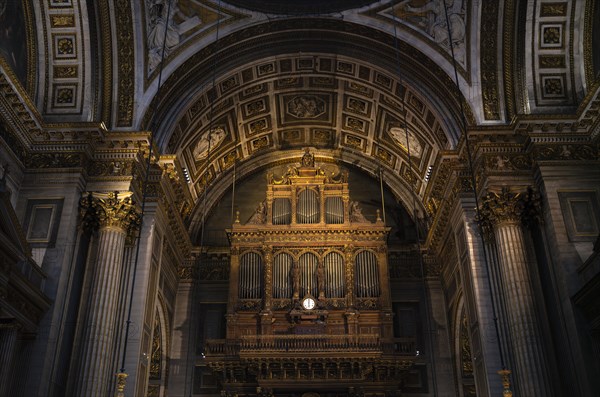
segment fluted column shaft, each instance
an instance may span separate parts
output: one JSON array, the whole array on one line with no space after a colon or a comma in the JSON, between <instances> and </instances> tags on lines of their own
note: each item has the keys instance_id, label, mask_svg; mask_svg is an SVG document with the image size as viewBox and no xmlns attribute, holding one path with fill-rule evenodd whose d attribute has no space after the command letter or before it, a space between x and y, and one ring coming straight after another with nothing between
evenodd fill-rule
<instances>
[{"instance_id":1,"label":"fluted column shaft","mask_svg":"<svg viewBox=\"0 0 600 397\"><path fill-rule=\"evenodd\" d=\"M80 364L80 374L77 389L77 395L93 396L107 395L107 386L110 381L109 367L112 362L112 353L114 345L117 308L119 279L121 273L126 234L124 230L114 227L104 227L98 231L98 248L97 259L94 264L92 290L90 295L89 308L86 314L83 338L82 360Z\"/></svg>"},{"instance_id":2,"label":"fluted column shaft","mask_svg":"<svg viewBox=\"0 0 600 397\"><path fill-rule=\"evenodd\" d=\"M513 372L517 382L517 396L554 396L554 391L548 365L548 359L541 328L541 320L536 308L534 292L521 220L525 206L523 197L519 194L511 193L504 189L502 193L489 196L486 202L489 218L493 226L500 267L500 272L503 282L508 318L508 328L511 339L512 354L514 358L516 367Z\"/></svg>"},{"instance_id":3,"label":"fluted column shaft","mask_svg":"<svg viewBox=\"0 0 600 397\"><path fill-rule=\"evenodd\" d=\"M543 344L543 336L540 331L538 315L535 308L534 293L530 276L522 227L519 223L505 221L495 225L495 234L503 277L508 308L509 330L512 342L512 348L517 367L516 374L518 381L518 387L522 396L553 396L553 391L546 366L547 361Z\"/></svg>"},{"instance_id":4,"label":"fluted column shaft","mask_svg":"<svg viewBox=\"0 0 600 397\"><path fill-rule=\"evenodd\" d=\"M77 380L73 394L80 396L105 396L109 394L108 387L111 383L111 377L115 376L116 368L112 368L114 348L117 342L116 322L118 309L120 277L122 273L123 259L127 235L137 216L129 195L121 200L115 192L107 195L90 195L82 200L82 208L85 212L83 218L85 222L96 222L97 230L97 251L95 260L90 270L92 279L88 304L84 319L84 328L82 334L82 343Z\"/></svg>"},{"instance_id":5,"label":"fluted column shaft","mask_svg":"<svg viewBox=\"0 0 600 397\"><path fill-rule=\"evenodd\" d=\"M18 330L15 324L10 324L6 325L0 325L0 397L8 396L10 383L10 371L12 367L12 363L17 341L17 336Z\"/></svg>"}]
</instances>

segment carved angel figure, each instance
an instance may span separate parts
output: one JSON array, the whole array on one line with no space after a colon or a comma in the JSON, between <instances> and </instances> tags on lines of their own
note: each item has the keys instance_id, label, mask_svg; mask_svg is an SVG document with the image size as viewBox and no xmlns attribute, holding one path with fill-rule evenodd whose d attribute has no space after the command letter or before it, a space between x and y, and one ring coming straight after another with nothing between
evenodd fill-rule
<instances>
[{"instance_id":1,"label":"carved angel figure","mask_svg":"<svg viewBox=\"0 0 600 397\"><path fill-rule=\"evenodd\" d=\"M349 216L351 222L355 222L360 223L368 222L367 220L362 213L362 210L361 210L357 201L353 201L350 206L350 212Z\"/></svg>"},{"instance_id":2,"label":"carved angel figure","mask_svg":"<svg viewBox=\"0 0 600 397\"><path fill-rule=\"evenodd\" d=\"M255 212L250 219L249 218L248 224L264 224L266 221L266 206L264 201L260 202Z\"/></svg>"}]
</instances>

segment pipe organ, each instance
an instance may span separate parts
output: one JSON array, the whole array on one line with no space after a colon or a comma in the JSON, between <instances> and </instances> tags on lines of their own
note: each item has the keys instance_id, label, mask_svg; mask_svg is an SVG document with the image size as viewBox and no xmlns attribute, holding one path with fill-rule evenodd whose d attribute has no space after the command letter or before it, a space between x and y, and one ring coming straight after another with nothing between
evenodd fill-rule
<instances>
[{"instance_id":1,"label":"pipe organ","mask_svg":"<svg viewBox=\"0 0 600 397\"><path fill-rule=\"evenodd\" d=\"M205 347L206 362L220 377L224 390L228 393L254 395L260 390L283 395L322 388L344 395L359 386L366 392L365 386L375 394L400 388L402 376L413 363L415 340L394 340L386 249L386 238L389 230L378 215L374 223L363 216L357 203L351 203L346 172L331 176L314 164L314 156L307 150L300 165L289 167L284 176L269 174L265 201L258 204L256 212L246 224L241 223L238 215L228 234L231 245L231 269L227 315L227 340L208 340ZM256 390L248 389L249 385L257 386Z\"/></svg>"}]
</instances>

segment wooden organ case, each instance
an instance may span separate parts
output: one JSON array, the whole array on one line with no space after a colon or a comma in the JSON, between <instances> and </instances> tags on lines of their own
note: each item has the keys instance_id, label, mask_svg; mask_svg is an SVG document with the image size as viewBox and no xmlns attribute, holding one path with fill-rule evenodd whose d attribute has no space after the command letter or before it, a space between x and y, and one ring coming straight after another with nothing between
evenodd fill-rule
<instances>
[{"instance_id":1,"label":"wooden organ case","mask_svg":"<svg viewBox=\"0 0 600 397\"><path fill-rule=\"evenodd\" d=\"M402 379L415 360L415 340L394 338L386 249L387 228L379 216L374 223L367 220L356 203L350 201L347 174L329 175L314 164L314 156L307 151L304 155L300 166L291 166L283 177L268 175L266 198L246 224L241 224L238 217L228 233L231 245L231 268L228 299L226 340L207 340L204 362L219 376L223 395L256 395L301 396L306 392L323 396L369 395L374 396L397 395L402 386Z\"/></svg>"}]
</instances>

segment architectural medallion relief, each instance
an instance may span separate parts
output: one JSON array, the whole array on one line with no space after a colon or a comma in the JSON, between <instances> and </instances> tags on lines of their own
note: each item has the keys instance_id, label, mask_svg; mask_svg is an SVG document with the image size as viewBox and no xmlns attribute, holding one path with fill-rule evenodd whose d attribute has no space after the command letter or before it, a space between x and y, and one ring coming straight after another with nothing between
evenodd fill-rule
<instances>
[{"instance_id":1,"label":"architectural medallion relief","mask_svg":"<svg viewBox=\"0 0 600 397\"><path fill-rule=\"evenodd\" d=\"M315 96L307 95L297 96L291 99L286 105L286 110L288 114L298 118L317 118L325 112L325 103L323 99Z\"/></svg>"},{"instance_id":2,"label":"architectural medallion relief","mask_svg":"<svg viewBox=\"0 0 600 397\"><path fill-rule=\"evenodd\" d=\"M202 160L208 157L209 152L214 150L218 148L225 138L227 134L222 127L218 127L204 133L200 138L196 144L193 151L193 156L195 160Z\"/></svg>"},{"instance_id":3,"label":"architectural medallion relief","mask_svg":"<svg viewBox=\"0 0 600 397\"><path fill-rule=\"evenodd\" d=\"M390 135L394 140L405 152L410 153L410 155L417 158L421 158L424 150L423 146L417 137L410 131L406 132L404 128L400 127L392 127L388 130Z\"/></svg>"}]
</instances>

